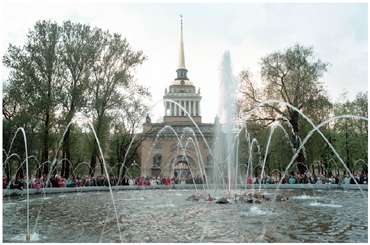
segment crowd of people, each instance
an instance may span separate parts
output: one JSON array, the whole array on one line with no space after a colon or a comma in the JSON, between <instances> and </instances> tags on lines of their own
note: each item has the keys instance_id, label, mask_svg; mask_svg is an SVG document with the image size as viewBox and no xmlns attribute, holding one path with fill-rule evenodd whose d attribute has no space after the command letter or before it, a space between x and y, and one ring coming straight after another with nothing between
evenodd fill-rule
<instances>
[{"instance_id":1,"label":"crowd of people","mask_svg":"<svg viewBox=\"0 0 370 245\"><path fill-rule=\"evenodd\" d=\"M363 172L353 173L353 179L349 174L345 175L329 174L331 175L318 174L318 175L307 172L303 174L291 172L291 173L286 175L282 178L281 174L277 175L271 175L273 176L265 175L261 180L260 176L255 177L249 176L245 179L247 184L277 184L281 182L281 184L357 184L368 184L368 175L367 171L361 171Z\"/></svg>"},{"instance_id":2,"label":"crowd of people","mask_svg":"<svg viewBox=\"0 0 370 245\"><path fill-rule=\"evenodd\" d=\"M321 174L317 175L308 173L303 174L291 172L282 179L281 175L264 175L261 180L259 175L253 176L246 176L244 184L277 184L281 182L283 184L357 184L368 184L368 174L366 170L358 173L353 173L354 179L349 175L325 175ZM79 177L73 176L67 179L55 174L48 181L47 176L42 176L39 178L33 176L30 180L29 187L37 189L43 188L72 187L103 186L108 186L108 179L104 176L89 177L91 176ZM132 186L147 186L162 185L185 184L200 184L204 183L204 177L188 178L169 177L167 176L162 177L158 176L146 177L142 176L136 177L126 177L119 178L114 175L109 178L111 186L119 185ZM5 176L3 176L3 188L18 189L23 189L27 187L27 181L25 177L21 178L20 177L10 180Z\"/></svg>"},{"instance_id":3,"label":"crowd of people","mask_svg":"<svg viewBox=\"0 0 370 245\"><path fill-rule=\"evenodd\" d=\"M34 189L47 188L70 187L104 186L109 186L107 177L103 176L89 177L91 176L79 177L73 176L67 179L62 177L58 175L52 176L48 181L48 177L46 175L39 177L34 177L30 178L30 182L29 187ZM120 185L129 186L127 185L146 186L162 185L185 184L192 184L194 183L199 184L203 183L203 182L201 177L182 179L178 178L165 176L163 177L146 177L142 176L134 177L126 177L119 178L115 176L109 176L110 186ZM3 176L3 188L16 189L23 189L27 187L27 180L24 176L23 178L19 177L10 180L5 176Z\"/></svg>"}]
</instances>

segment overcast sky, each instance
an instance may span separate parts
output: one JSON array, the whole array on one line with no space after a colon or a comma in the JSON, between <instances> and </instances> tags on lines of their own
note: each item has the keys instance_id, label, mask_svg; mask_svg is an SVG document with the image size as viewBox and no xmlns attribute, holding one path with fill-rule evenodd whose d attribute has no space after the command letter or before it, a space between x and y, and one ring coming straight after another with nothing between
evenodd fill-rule
<instances>
[{"instance_id":1,"label":"overcast sky","mask_svg":"<svg viewBox=\"0 0 370 245\"><path fill-rule=\"evenodd\" d=\"M188 76L201 91L202 97L201 108L204 122L213 122L216 111L219 70L222 55L225 50L230 50L235 76L244 68L251 70L255 77L256 83L260 83L259 78L260 58L276 50L282 50L297 43L307 46L313 46L317 57L330 64L328 71L322 79L332 100L338 101L342 93L348 91L348 98L353 98L359 91L367 91L368 59L368 30L367 3L348 4L300 4L296 3L262 4L211 4L156 4L150 3L134 4L103 1L99 2L75 1L15 1L3 0L1 10L1 57L10 43L20 45L24 43L27 32L38 19L50 19L62 23L65 19L88 24L122 34L135 50L142 50L148 59L136 72L138 82L148 86L153 96L153 103L161 99L165 89L176 76L175 72L178 60L179 30L179 14L184 15L184 40L186 65L188 69ZM153 111L155 122L163 112L161 103ZM1 80L6 80L7 70L1 65Z\"/></svg>"}]
</instances>

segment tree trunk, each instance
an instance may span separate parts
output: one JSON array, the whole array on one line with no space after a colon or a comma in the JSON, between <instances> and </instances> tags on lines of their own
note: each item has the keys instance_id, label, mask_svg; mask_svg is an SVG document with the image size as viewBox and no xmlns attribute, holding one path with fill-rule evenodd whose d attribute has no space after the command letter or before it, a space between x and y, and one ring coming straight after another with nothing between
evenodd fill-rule
<instances>
[{"instance_id":1,"label":"tree trunk","mask_svg":"<svg viewBox=\"0 0 370 245\"><path fill-rule=\"evenodd\" d=\"M40 169L40 165L39 164L36 172L36 176L37 178L41 178L42 172L41 167Z\"/></svg>"},{"instance_id":2,"label":"tree trunk","mask_svg":"<svg viewBox=\"0 0 370 245\"><path fill-rule=\"evenodd\" d=\"M292 136L292 141L293 145L296 150L300 147L301 143L299 137L299 113L296 111L291 111L293 112L289 113L290 117L289 121L291 124L293 128L293 131L295 135ZM301 174L305 173L307 169L306 168L304 164L305 164L305 158L303 152L303 150L301 149L298 154L297 159L296 157L297 167L300 174Z\"/></svg>"},{"instance_id":3,"label":"tree trunk","mask_svg":"<svg viewBox=\"0 0 370 245\"><path fill-rule=\"evenodd\" d=\"M18 169L15 176L19 178L23 178L25 175L24 176L25 172L25 164L22 164L22 161L19 161L18 164L17 169Z\"/></svg>"},{"instance_id":4,"label":"tree trunk","mask_svg":"<svg viewBox=\"0 0 370 245\"><path fill-rule=\"evenodd\" d=\"M46 114L44 126L43 143L42 157L42 161L40 162L44 163L43 168L43 174L46 174L46 176L49 172L49 163L46 161L48 161L49 151L49 144L48 140L49 136L49 130L50 116L48 111L47 110Z\"/></svg>"},{"instance_id":5,"label":"tree trunk","mask_svg":"<svg viewBox=\"0 0 370 245\"><path fill-rule=\"evenodd\" d=\"M42 162L45 162L43 168L43 173L47 175L48 175L49 171L49 163L47 162L49 158L49 137L50 117L50 113L51 93L51 77L49 74L48 83L47 98L45 112L45 119L44 128L43 143Z\"/></svg>"},{"instance_id":6,"label":"tree trunk","mask_svg":"<svg viewBox=\"0 0 370 245\"><path fill-rule=\"evenodd\" d=\"M100 156L100 151L98 154L97 152L97 157L99 161L100 167L100 175L104 176L105 174L104 167L104 163L102 158L101 157L103 156ZM107 170L108 172L108 169ZM108 174L109 176L109 173Z\"/></svg>"},{"instance_id":7,"label":"tree trunk","mask_svg":"<svg viewBox=\"0 0 370 245\"><path fill-rule=\"evenodd\" d=\"M71 160L70 145L70 134L72 130L73 125L71 124L67 130L64 137L63 142L63 151L62 155L65 160L63 160L62 167L62 176L66 178L68 178L70 173L70 164ZM65 126L68 126L71 121L75 113L75 105L74 100L72 100L67 117L66 123L68 124Z\"/></svg>"},{"instance_id":8,"label":"tree trunk","mask_svg":"<svg viewBox=\"0 0 370 245\"><path fill-rule=\"evenodd\" d=\"M94 177L96 165L97 159L96 160L97 152L97 144L95 140L94 142L93 149L91 157L90 166L89 175L92 177Z\"/></svg>"},{"instance_id":9,"label":"tree trunk","mask_svg":"<svg viewBox=\"0 0 370 245\"><path fill-rule=\"evenodd\" d=\"M104 170L104 166L102 160L101 162L99 157L100 167L100 174L103 176L106 174ZM109 176L109 173L108 174Z\"/></svg>"},{"instance_id":10,"label":"tree trunk","mask_svg":"<svg viewBox=\"0 0 370 245\"><path fill-rule=\"evenodd\" d=\"M43 168L42 170L41 167L42 162L39 162L37 165L37 169L36 174L37 178L41 178ZM41 159L42 155L42 150L40 149L38 149L38 158Z\"/></svg>"},{"instance_id":11,"label":"tree trunk","mask_svg":"<svg viewBox=\"0 0 370 245\"><path fill-rule=\"evenodd\" d=\"M71 125L66 132L63 141L63 151L62 158L64 159L62 162L62 171L61 175L65 178L68 178L70 173L70 163L71 159L70 148L70 133L72 129L72 125Z\"/></svg>"},{"instance_id":12,"label":"tree trunk","mask_svg":"<svg viewBox=\"0 0 370 245\"><path fill-rule=\"evenodd\" d=\"M10 181L11 175L11 170L9 164L10 164L10 160L9 159L5 166L5 173L8 181ZM3 154L3 159L5 159L4 155Z\"/></svg>"},{"instance_id":13,"label":"tree trunk","mask_svg":"<svg viewBox=\"0 0 370 245\"><path fill-rule=\"evenodd\" d=\"M345 126L345 140L346 154L346 158L347 166L350 170L352 173L353 171L350 161L350 153L348 143L348 126L347 121L346 119Z\"/></svg>"},{"instance_id":14,"label":"tree trunk","mask_svg":"<svg viewBox=\"0 0 370 245\"><path fill-rule=\"evenodd\" d=\"M95 173L96 163L97 163L98 147L97 140L100 140L94 138L94 144L92 153L91 157L90 168L90 176L93 177ZM98 117L97 120L97 126L95 132L97 137L99 138L100 134L101 134L100 130L101 126L102 117Z\"/></svg>"}]
</instances>

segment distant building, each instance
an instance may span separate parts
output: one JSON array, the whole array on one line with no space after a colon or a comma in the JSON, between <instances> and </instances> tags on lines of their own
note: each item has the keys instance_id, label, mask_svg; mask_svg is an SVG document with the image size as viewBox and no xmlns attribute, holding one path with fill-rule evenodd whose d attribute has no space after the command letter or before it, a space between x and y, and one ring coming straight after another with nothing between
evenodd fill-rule
<instances>
[{"instance_id":1,"label":"distant building","mask_svg":"<svg viewBox=\"0 0 370 245\"><path fill-rule=\"evenodd\" d=\"M181 19L179 62L177 70L177 76L173 82L165 89L164 100L165 115L162 123L152 123L148 115L143 127L143 131L142 135L144 139L139 149L141 168L141 174L144 176L174 176L185 177L191 174L194 176L203 176L199 166L204 166L207 175L210 170L209 161L211 163L209 147L211 148L214 130L214 124L202 123L201 110L201 98L200 89L197 90L193 83L188 79L185 63L182 21ZM181 107L185 108L191 117L192 121L187 114ZM192 120L196 123L199 129L195 126ZM180 144L177 137L180 137ZM205 144L205 139L209 145Z\"/></svg>"}]
</instances>

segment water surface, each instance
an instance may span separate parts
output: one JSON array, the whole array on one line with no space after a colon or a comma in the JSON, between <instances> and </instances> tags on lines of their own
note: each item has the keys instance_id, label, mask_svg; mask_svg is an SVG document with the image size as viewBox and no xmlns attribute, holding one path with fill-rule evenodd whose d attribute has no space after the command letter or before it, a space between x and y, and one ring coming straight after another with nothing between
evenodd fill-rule
<instances>
[{"instance_id":1,"label":"water surface","mask_svg":"<svg viewBox=\"0 0 370 245\"><path fill-rule=\"evenodd\" d=\"M280 193L290 196L287 202L268 202L260 204L243 204L239 203L227 205L216 204L205 201L197 202L184 200L195 192L191 190L141 190L139 191L122 191L114 192L123 242L367 242L368 225L367 200L357 191L339 191L285 190ZM89 192L87 193L49 194L46 198L40 195L33 195L30 200L30 225L35 242L121 242L109 192ZM26 204L24 197L3 198L3 239L7 242L16 242L25 239L26 223ZM265 191L273 193L274 189Z\"/></svg>"}]
</instances>

